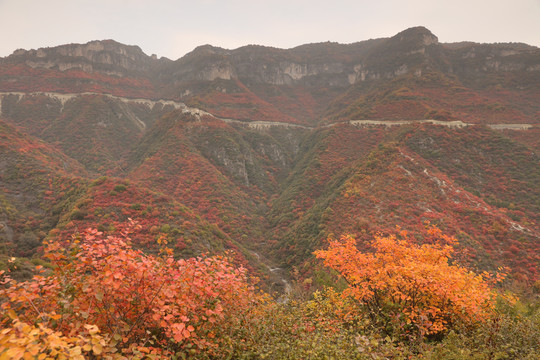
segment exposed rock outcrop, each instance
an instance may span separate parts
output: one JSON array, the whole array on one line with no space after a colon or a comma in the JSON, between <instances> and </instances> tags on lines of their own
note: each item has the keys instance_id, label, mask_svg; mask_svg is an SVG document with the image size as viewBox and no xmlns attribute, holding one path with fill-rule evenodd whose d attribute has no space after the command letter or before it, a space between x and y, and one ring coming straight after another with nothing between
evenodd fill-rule
<instances>
[{"instance_id":1,"label":"exposed rock outcrop","mask_svg":"<svg viewBox=\"0 0 540 360\"><path fill-rule=\"evenodd\" d=\"M148 56L137 46L131 46L122 44L112 40L104 40L102 41L92 41L85 44L71 44L47 48L42 48L35 50L18 50L8 57L6 61L13 62L23 62L27 65L33 68L44 68L49 69L54 68L64 71L72 69L78 69L88 72L93 72L97 71L119 76L123 76L128 72L132 71L139 72L145 72L150 71L153 64L159 61Z\"/></svg>"}]
</instances>

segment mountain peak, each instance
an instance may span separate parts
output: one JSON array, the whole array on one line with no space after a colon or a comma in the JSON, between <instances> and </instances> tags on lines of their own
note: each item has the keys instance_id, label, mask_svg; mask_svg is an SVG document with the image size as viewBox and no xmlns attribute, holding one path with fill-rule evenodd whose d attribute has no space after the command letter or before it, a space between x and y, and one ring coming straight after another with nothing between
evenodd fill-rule
<instances>
[{"instance_id":1,"label":"mountain peak","mask_svg":"<svg viewBox=\"0 0 540 360\"><path fill-rule=\"evenodd\" d=\"M90 58L92 53L96 53L104 51L121 54L145 55L139 46L129 45L123 44L111 39L104 40L93 40L83 44L77 43L66 44L53 47L48 47L28 50L20 49L16 50L11 56L21 56L25 55L30 56L45 57L49 54L55 53L65 56Z\"/></svg>"},{"instance_id":2,"label":"mountain peak","mask_svg":"<svg viewBox=\"0 0 540 360\"><path fill-rule=\"evenodd\" d=\"M431 31L426 28L422 26L415 27L409 28L395 35L390 39L396 40L401 42L414 43L421 44L422 46L426 46L434 44L438 44L438 38Z\"/></svg>"},{"instance_id":3,"label":"mountain peak","mask_svg":"<svg viewBox=\"0 0 540 360\"><path fill-rule=\"evenodd\" d=\"M36 68L56 68L62 71L74 68L78 68L88 72L101 71L112 74L123 76L126 71L146 71L152 58L142 51L140 47L131 45L125 45L113 40L108 39L106 40L95 40L82 44L75 43L51 47L28 50L19 49L5 59L8 61L20 62L22 60L29 66Z\"/></svg>"},{"instance_id":4,"label":"mountain peak","mask_svg":"<svg viewBox=\"0 0 540 360\"><path fill-rule=\"evenodd\" d=\"M206 45L202 45L198 46L193 50L184 56L184 58L198 58L204 56L214 56L216 55L221 56L226 55L230 55L230 51L226 49L219 47L214 46L209 44L204 44Z\"/></svg>"}]
</instances>

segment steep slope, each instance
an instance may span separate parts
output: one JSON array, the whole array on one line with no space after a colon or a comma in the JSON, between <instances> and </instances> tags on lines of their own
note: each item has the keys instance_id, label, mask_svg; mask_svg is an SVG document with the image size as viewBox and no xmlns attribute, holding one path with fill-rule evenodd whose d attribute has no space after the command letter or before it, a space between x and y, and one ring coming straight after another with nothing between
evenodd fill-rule
<instances>
[{"instance_id":1,"label":"steep slope","mask_svg":"<svg viewBox=\"0 0 540 360\"><path fill-rule=\"evenodd\" d=\"M529 147L533 151L537 154L540 153L540 127L532 127L524 131L503 130L504 135L509 137Z\"/></svg>"},{"instance_id":2,"label":"steep slope","mask_svg":"<svg viewBox=\"0 0 540 360\"><path fill-rule=\"evenodd\" d=\"M85 44L72 44L26 51L22 49L15 51L12 55L0 60L0 88L4 91L16 91L33 92L42 91L68 93L89 92L107 93L120 96L155 98L155 88L150 75L151 71L170 61L166 59L157 60L144 54L138 46L127 46L111 40L103 41L92 41Z\"/></svg>"},{"instance_id":3,"label":"steep slope","mask_svg":"<svg viewBox=\"0 0 540 360\"><path fill-rule=\"evenodd\" d=\"M373 128L366 131L347 124L341 124L330 128L320 129L310 134L303 140L295 165L290 174L282 186L282 191L274 202L270 214L272 225L275 229L286 230L306 212L324 193L333 192L336 188L336 178L346 176L350 164L367 155L385 138L386 134L382 129Z\"/></svg>"},{"instance_id":4,"label":"steep slope","mask_svg":"<svg viewBox=\"0 0 540 360\"><path fill-rule=\"evenodd\" d=\"M486 124L509 123L522 123L537 124L539 109L536 100L540 93L539 88L534 89L503 89L500 85L494 89L477 89L466 87L456 75L443 73L438 71L430 71L418 75L409 73L386 81L371 80L354 85L345 93L335 100L328 108L325 115L325 121L331 123L355 119L367 119L390 120L413 119L461 120L470 123Z\"/></svg>"},{"instance_id":5,"label":"steep slope","mask_svg":"<svg viewBox=\"0 0 540 360\"><path fill-rule=\"evenodd\" d=\"M475 194L491 205L507 210L509 214L519 219L522 217L537 230L540 212L540 193L537 185L540 178L539 166L540 160L539 155L527 147L513 141L498 132L479 127L474 127L469 129L460 129L452 130L441 128L429 131L418 131L406 140L407 146L432 164L462 187Z\"/></svg>"},{"instance_id":6,"label":"steep slope","mask_svg":"<svg viewBox=\"0 0 540 360\"><path fill-rule=\"evenodd\" d=\"M264 214L268 198L277 191L277 182L289 168L294 149L294 132L303 131L296 129L257 133L240 125L236 128L222 121L207 115L202 116L176 111L162 117L146 135L132 153L130 162L131 170L129 178L146 186L172 196L194 209L205 219L237 239L242 238L244 243L259 243L263 238Z\"/></svg>"},{"instance_id":7,"label":"steep slope","mask_svg":"<svg viewBox=\"0 0 540 360\"><path fill-rule=\"evenodd\" d=\"M382 131L387 132L377 145L355 157L349 157L350 162L318 188L318 192L294 209L282 205L290 200L292 193L296 199L306 195L301 186L294 185L303 180L302 174L317 173L322 165L312 161L305 170L302 163L292 173L288 188L273 204L273 215L285 211L277 225L287 219L275 245L275 252L287 260L288 265L305 266L311 262L312 251L323 246L326 238L348 233L367 242L377 231L390 232L398 225L421 239L426 236L426 221L437 225L460 239L462 245L463 263L493 270L502 265L510 266L518 279L534 279L538 277L537 264L539 260L537 206L538 158L524 147L495 132L482 128L459 130L430 125L416 127L399 127ZM375 129L363 128L355 131L366 135ZM531 189L530 196L525 196L525 189ZM462 141L462 146L454 146Z\"/></svg>"},{"instance_id":8,"label":"steep slope","mask_svg":"<svg viewBox=\"0 0 540 360\"><path fill-rule=\"evenodd\" d=\"M347 44L326 43L310 44L286 50L252 45L233 50L204 45L177 61L146 56L139 48L108 40L27 51L21 49L0 61L1 172L2 180L2 233L6 254L31 255L47 235L51 240L91 225L111 234L130 217L144 225L135 238L136 245L155 253L167 242L179 257L234 249L240 262L263 268L256 259L298 267L306 273L313 268L312 251L322 246L326 237L348 232L365 241L378 231L389 232L400 224L421 241L425 238L427 220L462 240L460 261L486 270L509 264L516 279L529 280L537 278L539 219L538 139L540 106L540 49L522 44L442 44L427 28L415 27L386 38ZM426 118L457 128L428 124Z\"/></svg>"},{"instance_id":9,"label":"steep slope","mask_svg":"<svg viewBox=\"0 0 540 360\"><path fill-rule=\"evenodd\" d=\"M169 97L179 93L185 99L193 99L198 106L232 118L262 120L290 121L281 114L295 117L302 124L317 124L322 117L330 122L363 118L380 119L426 118L471 120L478 123L519 122L536 123L538 114L540 50L523 44L440 44L436 36L422 26L403 31L391 38L372 40L346 45L332 43L310 44L287 50L255 46L229 50L207 46L198 48L166 69L171 76ZM246 100L256 104L248 113L244 108Z\"/></svg>"},{"instance_id":10,"label":"steep slope","mask_svg":"<svg viewBox=\"0 0 540 360\"><path fill-rule=\"evenodd\" d=\"M110 173L118 173L122 171L122 160L147 127L151 127L155 119L166 113L185 105L169 101L155 101L140 99L130 99L106 95L87 93L78 94L5 92L0 94L0 113L4 118L32 135L59 146L66 154L84 164L88 170L95 172Z\"/></svg>"},{"instance_id":11,"label":"steep slope","mask_svg":"<svg viewBox=\"0 0 540 360\"><path fill-rule=\"evenodd\" d=\"M236 262L258 273L265 270L248 250L217 227L204 220L195 212L171 197L120 179L103 177L91 180L81 164L70 158L54 147L21 132L0 120L0 180L2 190L0 197L0 270L10 266L7 260L12 257L35 257L40 255L42 241L46 239L53 241L69 241L72 234L91 227L112 235L132 218L141 226L132 233L133 245L148 252L157 252L166 247L172 249L176 256L189 257L205 253L216 254L233 251ZM15 277L27 276L27 264L17 262L17 266L12 269Z\"/></svg>"},{"instance_id":12,"label":"steep slope","mask_svg":"<svg viewBox=\"0 0 540 360\"><path fill-rule=\"evenodd\" d=\"M180 93L183 98L191 98L200 101L199 105L220 116L244 119L265 120L291 122L291 117L302 123L312 125L327 102L350 84L349 78L354 72L354 64L376 41L368 41L349 46L332 43L314 44L287 50L258 46L247 46L231 51L210 46L202 46L177 61L167 70L170 75L170 97ZM247 113L243 107L248 99L256 106Z\"/></svg>"},{"instance_id":13,"label":"steep slope","mask_svg":"<svg viewBox=\"0 0 540 360\"><path fill-rule=\"evenodd\" d=\"M215 226L203 220L190 209L173 198L163 194L154 192L148 189L121 179L102 177L79 186L79 196L73 199L69 207L64 208L60 216L58 226L48 235L53 239L69 239L69 235L89 227L95 228L108 234L113 234L131 219L135 220L140 227L133 229L132 240L135 247L143 249L147 252L155 253L169 247L176 256L187 257L200 255L204 253L219 254L229 250L233 251L239 264L250 267L246 257L253 257L245 249Z\"/></svg>"},{"instance_id":14,"label":"steep slope","mask_svg":"<svg viewBox=\"0 0 540 360\"><path fill-rule=\"evenodd\" d=\"M1 254L11 254L17 256L31 256L49 231L56 226L63 206L77 192L76 188L85 182L79 177L85 175L83 168L79 163L70 158L54 147L19 131L0 119L0 231Z\"/></svg>"},{"instance_id":15,"label":"steep slope","mask_svg":"<svg viewBox=\"0 0 540 360\"><path fill-rule=\"evenodd\" d=\"M310 44L287 50L251 45L232 50L205 45L175 61L147 56L137 47L124 45L108 40L26 51L19 50L9 57L0 60L0 90L29 92L50 91L65 93L92 92L151 99L163 98L186 102L221 117L243 120L260 120L317 125L322 119L330 122L363 118L378 119L427 118L472 120L477 123L510 122L538 123L540 90L540 49L522 44L482 44L468 43L442 44L427 28L415 27L403 31L392 37L347 44L326 43Z\"/></svg>"}]
</instances>

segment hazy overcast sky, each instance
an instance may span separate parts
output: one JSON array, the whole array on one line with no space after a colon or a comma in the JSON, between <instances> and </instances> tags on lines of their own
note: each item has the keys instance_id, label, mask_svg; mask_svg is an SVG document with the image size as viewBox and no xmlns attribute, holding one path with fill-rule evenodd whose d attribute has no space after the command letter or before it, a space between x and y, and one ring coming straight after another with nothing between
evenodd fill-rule
<instances>
[{"instance_id":1,"label":"hazy overcast sky","mask_svg":"<svg viewBox=\"0 0 540 360\"><path fill-rule=\"evenodd\" d=\"M0 57L6 56L19 48L32 49L69 43L84 43L91 40L112 39L125 44L140 46L145 53L177 59L201 44L209 44L230 49L249 44L257 44L284 48L288 48L307 43L330 41L350 43L371 38L389 37L407 28L420 25L427 27L443 42L469 41L482 42L523 42L540 47L540 0L271 0L39 0L0 0Z\"/></svg>"}]
</instances>

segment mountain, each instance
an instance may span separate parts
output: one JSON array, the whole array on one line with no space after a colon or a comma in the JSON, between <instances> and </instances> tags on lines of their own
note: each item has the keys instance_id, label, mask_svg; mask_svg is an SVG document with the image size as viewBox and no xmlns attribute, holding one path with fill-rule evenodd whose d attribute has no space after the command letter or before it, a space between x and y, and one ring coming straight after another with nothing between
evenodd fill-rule
<instances>
[{"instance_id":1,"label":"mountain","mask_svg":"<svg viewBox=\"0 0 540 360\"><path fill-rule=\"evenodd\" d=\"M31 50L18 50L0 61L0 179L2 186L0 216L1 266L9 256L39 257L41 241L67 239L69 234L91 226L111 234L131 217L142 225L134 237L137 247L156 253L166 244L180 257L234 250L237 260L279 287L283 280L274 268L279 266L307 278L318 273L312 252L324 246L327 238L349 233L365 242L378 232L389 233L398 225L423 242L428 221L460 239L460 261L474 268L492 270L508 265L516 281L531 282L538 278L540 191L539 141L540 137L540 49L524 44L441 43L427 28L414 27L389 38L374 39L351 44L319 43L283 49L251 45L231 50L204 44L178 60L148 56L139 48L108 40Z\"/></svg>"},{"instance_id":2,"label":"mountain","mask_svg":"<svg viewBox=\"0 0 540 360\"><path fill-rule=\"evenodd\" d=\"M53 146L20 131L0 119L0 181L1 185L0 200L0 264L5 265L8 256L18 256L29 257L35 254L36 250L49 232L54 230L58 223L60 214L64 208L78 192L78 188L84 184L83 178L88 175L82 165L64 154Z\"/></svg>"},{"instance_id":3,"label":"mountain","mask_svg":"<svg viewBox=\"0 0 540 360\"><path fill-rule=\"evenodd\" d=\"M334 43L309 44L287 50L258 46L249 46L230 50L204 45L175 61L147 56L137 47L123 45L110 40L68 45L28 51L20 50L0 61L0 86L5 91L53 91L66 93L96 92L114 95L155 99L165 98L189 103L221 117L243 120L265 120L315 125L324 119L331 122L356 119L421 118L425 116L444 119L469 118L476 123L505 120L511 122L535 122L539 111L537 99L539 95L540 49L523 44L482 44L468 43L442 44L427 28L415 27L404 31L390 38L364 41L346 45Z\"/></svg>"},{"instance_id":4,"label":"mountain","mask_svg":"<svg viewBox=\"0 0 540 360\"><path fill-rule=\"evenodd\" d=\"M537 184L539 180L539 156L525 146L511 140L488 128L456 129L422 124L402 126L388 129L368 129L345 125L320 130L307 142L312 144L285 184L285 189L275 203L271 216L274 226L280 231L274 239L274 251L290 266L300 266L312 271L312 264L304 262L314 250L323 247L326 239L345 233L368 242L377 232L392 233L397 226L412 232L421 238L427 236L428 224L436 225L459 240L466 250L459 252L464 256L461 260L471 266L494 270L502 264L509 266L522 277L535 276L538 262L538 212L539 201Z\"/></svg>"}]
</instances>

